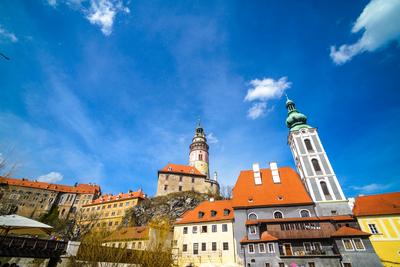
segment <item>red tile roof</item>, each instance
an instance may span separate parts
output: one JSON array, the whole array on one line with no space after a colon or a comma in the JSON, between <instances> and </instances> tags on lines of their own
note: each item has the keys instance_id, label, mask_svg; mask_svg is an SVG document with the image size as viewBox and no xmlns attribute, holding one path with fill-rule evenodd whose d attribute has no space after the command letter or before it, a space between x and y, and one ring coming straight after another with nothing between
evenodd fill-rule
<instances>
[{"instance_id":1,"label":"red tile roof","mask_svg":"<svg viewBox=\"0 0 400 267\"><path fill-rule=\"evenodd\" d=\"M197 207L192 210L188 211L183 214L181 218L176 221L176 224L183 224L192 223L207 222L227 220L233 220L234 216L234 212L232 207L231 200L227 200L209 201L208 200L200 203ZM199 217L199 212L205 213L200 219ZM212 210L216 212L215 216L210 215ZM224 215L224 210L228 210L230 212L226 215Z\"/></svg>"},{"instance_id":2,"label":"red tile roof","mask_svg":"<svg viewBox=\"0 0 400 267\"><path fill-rule=\"evenodd\" d=\"M95 194L100 192L100 186L93 184L78 184L75 186L63 185L59 184L55 184L24 179L20 179L0 177L0 183L4 183L10 185L26 187L49 190L54 191L68 193L76 193Z\"/></svg>"},{"instance_id":3,"label":"red tile roof","mask_svg":"<svg viewBox=\"0 0 400 267\"><path fill-rule=\"evenodd\" d=\"M295 218L280 218L268 219L248 220L246 221L246 225L255 225L259 223L270 223L291 222L312 221L352 221L356 220L351 216L345 215L340 215L336 216L327 216L315 217Z\"/></svg>"},{"instance_id":4,"label":"red tile roof","mask_svg":"<svg viewBox=\"0 0 400 267\"><path fill-rule=\"evenodd\" d=\"M145 198L145 194L143 193L141 189L139 189L139 190L135 192L121 193L117 195L103 195L98 198L94 200L90 203L89 204L83 205L83 207L100 204L106 203L113 202L130 199L138 198L143 199Z\"/></svg>"},{"instance_id":5,"label":"red tile roof","mask_svg":"<svg viewBox=\"0 0 400 267\"><path fill-rule=\"evenodd\" d=\"M275 241L279 239L270 234L266 231L265 230L262 234L260 239L253 240L249 240L247 235L239 242L242 243L253 243L266 242Z\"/></svg>"},{"instance_id":6,"label":"red tile roof","mask_svg":"<svg viewBox=\"0 0 400 267\"><path fill-rule=\"evenodd\" d=\"M206 176L193 166L182 165L174 164L170 163L160 170L159 171L159 172L166 173L172 173L196 175L202 176Z\"/></svg>"},{"instance_id":7,"label":"red tile roof","mask_svg":"<svg viewBox=\"0 0 400 267\"><path fill-rule=\"evenodd\" d=\"M254 181L253 170L247 170L241 171L233 190L232 206L235 208L241 207L260 206L273 206L296 205L312 204L313 203L302 182L298 174L291 167L279 167L280 183L274 183L272 177L271 169L260 169L261 174L262 184L257 186Z\"/></svg>"},{"instance_id":8,"label":"red tile roof","mask_svg":"<svg viewBox=\"0 0 400 267\"><path fill-rule=\"evenodd\" d=\"M115 231L109 236L104 239L104 241L113 241L134 240L147 240L149 237L149 227L143 226L139 226L137 227L127 227L121 228Z\"/></svg>"},{"instance_id":9,"label":"red tile roof","mask_svg":"<svg viewBox=\"0 0 400 267\"><path fill-rule=\"evenodd\" d=\"M338 237L353 236L370 236L371 234L360 230L358 229L353 228L345 226L343 226L337 230L337 231L330 236L334 237Z\"/></svg>"},{"instance_id":10,"label":"red tile roof","mask_svg":"<svg viewBox=\"0 0 400 267\"><path fill-rule=\"evenodd\" d=\"M353 210L354 215L357 216L382 215L387 215L400 214L400 192L393 192L395 193L378 194L376 195L360 196L356 198L355 203Z\"/></svg>"}]
</instances>

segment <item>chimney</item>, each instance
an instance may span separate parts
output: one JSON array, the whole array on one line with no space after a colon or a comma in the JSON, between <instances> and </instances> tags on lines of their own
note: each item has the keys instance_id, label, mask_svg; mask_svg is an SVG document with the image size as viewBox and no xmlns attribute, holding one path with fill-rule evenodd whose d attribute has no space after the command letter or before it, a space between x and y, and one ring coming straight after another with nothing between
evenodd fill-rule
<instances>
[{"instance_id":1,"label":"chimney","mask_svg":"<svg viewBox=\"0 0 400 267\"><path fill-rule=\"evenodd\" d=\"M273 181L274 183L278 183L282 182L280 180L279 171L277 165L277 163L275 162L270 162L269 165L270 165L270 169L272 174Z\"/></svg>"},{"instance_id":2,"label":"chimney","mask_svg":"<svg viewBox=\"0 0 400 267\"><path fill-rule=\"evenodd\" d=\"M262 184L261 175L259 165L258 163L253 163L253 167L254 181L256 185L258 185Z\"/></svg>"},{"instance_id":3,"label":"chimney","mask_svg":"<svg viewBox=\"0 0 400 267\"><path fill-rule=\"evenodd\" d=\"M214 181L216 181L216 183L218 179L218 175L216 170L214 173Z\"/></svg>"}]
</instances>

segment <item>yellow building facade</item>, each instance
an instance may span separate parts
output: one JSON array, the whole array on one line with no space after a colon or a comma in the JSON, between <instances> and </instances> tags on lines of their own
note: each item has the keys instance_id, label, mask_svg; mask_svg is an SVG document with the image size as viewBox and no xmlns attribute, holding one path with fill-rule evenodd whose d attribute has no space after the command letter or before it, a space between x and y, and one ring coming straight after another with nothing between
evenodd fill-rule
<instances>
[{"instance_id":1,"label":"yellow building facade","mask_svg":"<svg viewBox=\"0 0 400 267\"><path fill-rule=\"evenodd\" d=\"M358 221L360 226L363 231L371 233L370 240L374 248L382 263L385 267L400 266L400 193L393 193L356 197L355 204L353 211Z\"/></svg>"},{"instance_id":2,"label":"yellow building facade","mask_svg":"<svg viewBox=\"0 0 400 267\"><path fill-rule=\"evenodd\" d=\"M107 229L108 231L112 231L116 229L121 223L127 211L138 204L142 200L145 198L145 194L140 190L135 192L121 193L117 195L104 195L95 200L88 204L82 206L81 211L80 221L79 223L84 225L91 224L92 228L96 230L102 230Z\"/></svg>"}]
</instances>

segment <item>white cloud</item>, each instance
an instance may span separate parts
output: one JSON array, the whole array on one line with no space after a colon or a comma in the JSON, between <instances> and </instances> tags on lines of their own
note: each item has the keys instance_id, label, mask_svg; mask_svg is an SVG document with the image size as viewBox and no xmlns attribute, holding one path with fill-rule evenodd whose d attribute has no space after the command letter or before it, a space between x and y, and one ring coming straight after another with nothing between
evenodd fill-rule
<instances>
[{"instance_id":1,"label":"white cloud","mask_svg":"<svg viewBox=\"0 0 400 267\"><path fill-rule=\"evenodd\" d=\"M266 108L267 106L265 102L260 102L258 103L254 103L250 109L249 108L247 116L253 120L258 118L264 115L266 110Z\"/></svg>"},{"instance_id":2,"label":"white cloud","mask_svg":"<svg viewBox=\"0 0 400 267\"><path fill-rule=\"evenodd\" d=\"M130 11L128 7L126 7L122 1L104 0L91 0L90 7L88 11L86 17L90 22L92 24L100 26L102 32L107 36L111 34L114 21L115 17L118 12L122 12L129 13Z\"/></svg>"},{"instance_id":3,"label":"white cloud","mask_svg":"<svg viewBox=\"0 0 400 267\"><path fill-rule=\"evenodd\" d=\"M271 78L265 78L261 80L257 79L252 80L250 83L253 87L249 89L245 98L245 101L252 101L256 100L265 101L272 99L280 98L283 94L285 90L291 86L291 82L287 82L287 77L281 77L278 81Z\"/></svg>"},{"instance_id":4,"label":"white cloud","mask_svg":"<svg viewBox=\"0 0 400 267\"><path fill-rule=\"evenodd\" d=\"M267 110L267 101L273 99L277 99L281 97L284 93L286 89L290 88L291 84L286 77L282 77L277 80L271 78L255 79L250 82L251 88L247 90L247 94L244 100L249 102L254 101L258 101L251 106L248 111L247 117L253 120L263 116L268 112L272 111L273 107Z\"/></svg>"},{"instance_id":5,"label":"white cloud","mask_svg":"<svg viewBox=\"0 0 400 267\"><path fill-rule=\"evenodd\" d=\"M212 133L212 132L207 135L207 140L209 144L215 144L219 142L218 138Z\"/></svg>"},{"instance_id":6,"label":"white cloud","mask_svg":"<svg viewBox=\"0 0 400 267\"><path fill-rule=\"evenodd\" d=\"M362 37L355 44L343 44L337 50L336 46L331 46L330 51L330 56L337 65L343 64L352 59L352 57L365 51L372 52L379 48L384 46L393 41L396 41L400 43L400 1L396 0L371 0L358 18L352 29L352 33L356 33L364 30Z\"/></svg>"},{"instance_id":7,"label":"white cloud","mask_svg":"<svg viewBox=\"0 0 400 267\"><path fill-rule=\"evenodd\" d=\"M63 175L61 173L57 172L50 172L50 173L37 177L37 180L41 182L54 183L56 183L62 180L63 179Z\"/></svg>"},{"instance_id":8,"label":"white cloud","mask_svg":"<svg viewBox=\"0 0 400 267\"><path fill-rule=\"evenodd\" d=\"M388 189L389 188L393 185L389 184L382 184L372 183L362 186L351 186L351 188L362 193L367 193L365 194L372 193Z\"/></svg>"},{"instance_id":9,"label":"white cloud","mask_svg":"<svg viewBox=\"0 0 400 267\"><path fill-rule=\"evenodd\" d=\"M53 7L56 7L57 3L57 0L47 0L48 4Z\"/></svg>"},{"instance_id":10,"label":"white cloud","mask_svg":"<svg viewBox=\"0 0 400 267\"><path fill-rule=\"evenodd\" d=\"M0 25L0 40L3 39L8 40L6 41L17 42L18 40L18 39L15 35L14 33L8 31Z\"/></svg>"}]
</instances>

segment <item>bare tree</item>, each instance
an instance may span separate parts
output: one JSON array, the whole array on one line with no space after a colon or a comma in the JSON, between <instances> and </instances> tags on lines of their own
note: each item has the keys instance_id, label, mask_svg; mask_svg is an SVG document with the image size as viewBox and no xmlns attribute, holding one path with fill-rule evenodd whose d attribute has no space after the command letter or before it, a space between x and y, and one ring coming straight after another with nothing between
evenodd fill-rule
<instances>
[{"instance_id":1,"label":"bare tree","mask_svg":"<svg viewBox=\"0 0 400 267\"><path fill-rule=\"evenodd\" d=\"M220 189L220 193L223 199L231 199L232 197L232 192L233 186L229 185L222 185Z\"/></svg>"}]
</instances>

